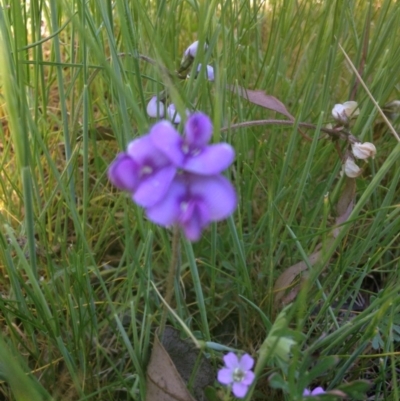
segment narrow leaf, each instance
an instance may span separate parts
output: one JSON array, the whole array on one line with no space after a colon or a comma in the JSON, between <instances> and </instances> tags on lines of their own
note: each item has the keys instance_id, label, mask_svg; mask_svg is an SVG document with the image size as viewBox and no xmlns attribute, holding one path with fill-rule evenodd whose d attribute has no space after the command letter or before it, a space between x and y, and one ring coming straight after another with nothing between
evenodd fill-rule
<instances>
[{"instance_id":1,"label":"narrow leaf","mask_svg":"<svg viewBox=\"0 0 400 401\"><path fill-rule=\"evenodd\" d=\"M281 101L274 97L270 95L265 94L263 90L252 90L244 88L240 86L231 85L227 85L227 89L228 89L237 94L238 94L252 103L261 106L265 108L279 113L284 115L294 122L294 118L286 108L286 107Z\"/></svg>"}]
</instances>

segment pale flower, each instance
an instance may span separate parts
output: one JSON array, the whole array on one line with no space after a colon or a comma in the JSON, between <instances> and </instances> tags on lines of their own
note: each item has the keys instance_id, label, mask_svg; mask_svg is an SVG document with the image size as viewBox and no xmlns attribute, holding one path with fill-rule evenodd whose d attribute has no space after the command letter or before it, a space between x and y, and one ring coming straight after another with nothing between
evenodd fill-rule
<instances>
[{"instance_id":1,"label":"pale flower","mask_svg":"<svg viewBox=\"0 0 400 401\"><path fill-rule=\"evenodd\" d=\"M193 58L194 59L197 53L199 42L200 41L195 41L186 49L184 53L184 57L187 56L189 56ZM208 47L207 44L204 44L204 50L207 50Z\"/></svg>"},{"instance_id":2,"label":"pale flower","mask_svg":"<svg viewBox=\"0 0 400 401\"><path fill-rule=\"evenodd\" d=\"M230 386L235 397L239 398L243 398L246 396L249 387L253 382L255 378L255 374L251 370L254 364L254 359L246 353L239 358L232 352L230 352L222 358L226 366L219 370L218 373L217 380L224 385Z\"/></svg>"},{"instance_id":3,"label":"pale flower","mask_svg":"<svg viewBox=\"0 0 400 401\"><path fill-rule=\"evenodd\" d=\"M348 157L345 162L343 166L342 165L343 169L345 175L351 178L355 178L359 176L362 172L362 170L357 165L352 158Z\"/></svg>"},{"instance_id":4,"label":"pale flower","mask_svg":"<svg viewBox=\"0 0 400 401\"><path fill-rule=\"evenodd\" d=\"M185 51L179 68L177 72L180 78L186 78L188 70L192 64L195 58L198 50L199 42L200 41L196 41L190 45ZM205 52L209 46L205 42L204 47Z\"/></svg>"},{"instance_id":5,"label":"pale flower","mask_svg":"<svg viewBox=\"0 0 400 401\"><path fill-rule=\"evenodd\" d=\"M148 115L153 118L160 118L164 117L165 113L165 107L164 103L160 100L159 100L157 96L153 96L150 100L147 106L146 110Z\"/></svg>"},{"instance_id":6,"label":"pale flower","mask_svg":"<svg viewBox=\"0 0 400 401\"><path fill-rule=\"evenodd\" d=\"M374 158L376 154L376 148L374 144L367 142L363 143L359 142L358 143L354 143L350 146L352 146L352 152L354 156L358 159L365 159L370 158L368 157Z\"/></svg>"},{"instance_id":7,"label":"pale flower","mask_svg":"<svg viewBox=\"0 0 400 401\"><path fill-rule=\"evenodd\" d=\"M212 66L208 65L206 67L206 74L208 81L214 81L214 70ZM200 73L202 66L202 64L199 64L197 69L197 73Z\"/></svg>"},{"instance_id":8,"label":"pale flower","mask_svg":"<svg viewBox=\"0 0 400 401\"><path fill-rule=\"evenodd\" d=\"M181 121L181 116L177 111L175 106L172 102L167 108L167 115L170 120L173 124L179 124ZM186 114L188 117L190 113L189 110L186 110Z\"/></svg>"},{"instance_id":9,"label":"pale flower","mask_svg":"<svg viewBox=\"0 0 400 401\"><path fill-rule=\"evenodd\" d=\"M334 119L338 122L342 124L347 125L349 124L350 119L355 118L359 115L360 111L358 107L358 103L354 101L348 101L342 104L335 104L334 108L332 110L332 115Z\"/></svg>"},{"instance_id":10,"label":"pale flower","mask_svg":"<svg viewBox=\"0 0 400 401\"><path fill-rule=\"evenodd\" d=\"M170 104L167 109L167 113L168 117L172 123L177 124L178 124L181 122L181 118L180 114L176 111L176 108L174 104Z\"/></svg>"}]
</instances>

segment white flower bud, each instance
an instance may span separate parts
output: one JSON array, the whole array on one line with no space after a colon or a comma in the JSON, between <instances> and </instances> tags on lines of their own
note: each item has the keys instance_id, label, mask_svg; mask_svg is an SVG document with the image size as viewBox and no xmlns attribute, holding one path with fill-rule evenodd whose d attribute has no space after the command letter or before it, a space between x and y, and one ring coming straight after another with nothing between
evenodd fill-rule
<instances>
[{"instance_id":1,"label":"white flower bud","mask_svg":"<svg viewBox=\"0 0 400 401\"><path fill-rule=\"evenodd\" d=\"M356 164L352 158L348 157L342 167L345 175L351 178L355 178L359 176L362 172L362 171Z\"/></svg>"},{"instance_id":2,"label":"white flower bud","mask_svg":"<svg viewBox=\"0 0 400 401\"><path fill-rule=\"evenodd\" d=\"M332 110L332 115L335 120L342 124L346 125L350 122L348 121L352 118L356 118L359 115L360 111L359 111L357 102L353 101L349 101L342 104L335 104L334 108Z\"/></svg>"},{"instance_id":3,"label":"white flower bud","mask_svg":"<svg viewBox=\"0 0 400 401\"><path fill-rule=\"evenodd\" d=\"M168 107L167 110L167 114L169 118L173 124L178 124L181 122L181 118L180 114L176 111L176 109L175 105L171 103ZM189 115L189 111L187 110L186 109L186 113L187 117Z\"/></svg>"},{"instance_id":4,"label":"white flower bud","mask_svg":"<svg viewBox=\"0 0 400 401\"><path fill-rule=\"evenodd\" d=\"M359 159L365 159L370 158L368 157L374 158L376 154L376 147L371 143L367 142L363 143L359 142L351 145L352 147L352 152L355 157Z\"/></svg>"},{"instance_id":5,"label":"white flower bud","mask_svg":"<svg viewBox=\"0 0 400 401\"><path fill-rule=\"evenodd\" d=\"M165 107L164 103L157 98L157 96L153 96L155 97L152 97L148 104L146 109L147 113L150 117L155 118L159 117L160 118L164 117L165 113Z\"/></svg>"}]
</instances>

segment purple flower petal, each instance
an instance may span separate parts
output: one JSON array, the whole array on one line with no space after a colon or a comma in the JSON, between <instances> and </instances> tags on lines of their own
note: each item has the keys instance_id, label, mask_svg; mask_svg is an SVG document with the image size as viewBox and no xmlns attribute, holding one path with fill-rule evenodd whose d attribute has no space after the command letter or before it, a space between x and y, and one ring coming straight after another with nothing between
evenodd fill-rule
<instances>
[{"instance_id":1,"label":"purple flower petal","mask_svg":"<svg viewBox=\"0 0 400 401\"><path fill-rule=\"evenodd\" d=\"M322 387L318 387L314 389L311 393L312 396L323 394L325 393L324 389Z\"/></svg>"},{"instance_id":2,"label":"purple flower petal","mask_svg":"<svg viewBox=\"0 0 400 401\"><path fill-rule=\"evenodd\" d=\"M189 201L185 201L181 202L181 211L179 219L180 226L183 228L186 238L192 241L196 241L200 239L202 230L210 223L209 211L206 204L200 199L199 200L193 199L189 199Z\"/></svg>"},{"instance_id":3,"label":"purple flower petal","mask_svg":"<svg viewBox=\"0 0 400 401\"><path fill-rule=\"evenodd\" d=\"M214 81L214 70L212 66L210 65L206 65L206 76L209 81ZM199 64L197 69L197 73L199 73L202 67L202 64Z\"/></svg>"},{"instance_id":4,"label":"purple flower petal","mask_svg":"<svg viewBox=\"0 0 400 401\"><path fill-rule=\"evenodd\" d=\"M238 398L244 398L247 393L249 387L241 382L234 382L232 386L232 391L234 395Z\"/></svg>"},{"instance_id":5,"label":"purple flower petal","mask_svg":"<svg viewBox=\"0 0 400 401\"><path fill-rule=\"evenodd\" d=\"M192 148L201 148L207 145L210 140L212 135L212 131L213 127L210 118L206 115L202 113L193 113L188 119L185 125L185 138L188 144Z\"/></svg>"},{"instance_id":6,"label":"purple flower petal","mask_svg":"<svg viewBox=\"0 0 400 401\"><path fill-rule=\"evenodd\" d=\"M321 387L317 387L313 390L312 391L306 388L303 392L303 396L316 396L321 394L325 394L325 390Z\"/></svg>"},{"instance_id":7,"label":"purple flower petal","mask_svg":"<svg viewBox=\"0 0 400 401\"><path fill-rule=\"evenodd\" d=\"M171 184L176 173L176 168L173 166L169 166L158 170L141 180L140 184L138 186L136 191L133 196L134 201L141 206L146 207L150 207L154 205L160 201L166 194L169 190Z\"/></svg>"},{"instance_id":8,"label":"purple flower petal","mask_svg":"<svg viewBox=\"0 0 400 401\"><path fill-rule=\"evenodd\" d=\"M151 207L146 210L147 216L151 221L162 226L167 227L177 223L181 211L180 204L180 200L185 197L187 189L183 181L176 178L171 184L165 197Z\"/></svg>"},{"instance_id":9,"label":"purple flower petal","mask_svg":"<svg viewBox=\"0 0 400 401\"><path fill-rule=\"evenodd\" d=\"M224 176L201 176L191 175L190 188L190 192L192 196L202 199L209 211L210 221L218 221L224 219L235 211L237 204L237 200L235 190L229 181ZM235 358L236 366L239 364L238 360L235 354L229 352L224 358L230 359Z\"/></svg>"},{"instance_id":10,"label":"purple flower petal","mask_svg":"<svg viewBox=\"0 0 400 401\"><path fill-rule=\"evenodd\" d=\"M228 143L219 143L221 144L210 145L205 147L201 150L197 154L187 158L184 163L183 167L186 171L202 175L212 175L221 173L224 170L233 162L235 155L233 148Z\"/></svg>"},{"instance_id":11,"label":"purple flower petal","mask_svg":"<svg viewBox=\"0 0 400 401\"><path fill-rule=\"evenodd\" d=\"M149 154L151 154L154 148L154 146L150 140L149 134L135 139L129 143L127 148L127 152L136 162L140 164L144 162L148 159Z\"/></svg>"},{"instance_id":12,"label":"purple flower petal","mask_svg":"<svg viewBox=\"0 0 400 401\"><path fill-rule=\"evenodd\" d=\"M232 369L227 368L223 368L218 371L217 379L221 384L228 385L232 383L233 382L232 371L233 373Z\"/></svg>"},{"instance_id":13,"label":"purple flower petal","mask_svg":"<svg viewBox=\"0 0 400 401\"><path fill-rule=\"evenodd\" d=\"M245 354L240 358L239 365L240 369L244 371L251 370L254 364L254 360L250 355L246 354Z\"/></svg>"},{"instance_id":14,"label":"purple flower petal","mask_svg":"<svg viewBox=\"0 0 400 401\"><path fill-rule=\"evenodd\" d=\"M196 41L190 45L185 51L184 54L185 56L189 55L193 58L194 58L197 52L198 46L199 41ZM205 43L205 48L206 50L207 46Z\"/></svg>"},{"instance_id":15,"label":"purple flower petal","mask_svg":"<svg viewBox=\"0 0 400 401\"><path fill-rule=\"evenodd\" d=\"M138 165L146 167L150 167L153 169L161 168L170 164L170 162L166 156L154 146L153 142L150 137L150 135L146 135L130 142L127 149L127 153L132 159L136 161ZM163 122L158 123L154 125L157 126Z\"/></svg>"},{"instance_id":16,"label":"purple flower petal","mask_svg":"<svg viewBox=\"0 0 400 401\"><path fill-rule=\"evenodd\" d=\"M235 353L231 352L230 352L224 356L223 359L226 366L228 368L233 370L237 368L239 364L239 362L238 358Z\"/></svg>"},{"instance_id":17,"label":"purple flower petal","mask_svg":"<svg viewBox=\"0 0 400 401\"><path fill-rule=\"evenodd\" d=\"M242 383L248 386L250 386L253 382L255 378L255 374L250 370L247 370L245 374L243 380L242 378Z\"/></svg>"},{"instance_id":18,"label":"purple flower petal","mask_svg":"<svg viewBox=\"0 0 400 401\"><path fill-rule=\"evenodd\" d=\"M182 166L185 155L182 151L182 145L183 139L175 129L171 123L165 120L153 126L149 134L153 145L169 159L173 163L178 167Z\"/></svg>"},{"instance_id":19,"label":"purple flower petal","mask_svg":"<svg viewBox=\"0 0 400 401\"><path fill-rule=\"evenodd\" d=\"M109 167L108 172L108 176L113 185L120 189L132 192L136 189L139 181L139 167L131 157L125 153L120 153L112 163Z\"/></svg>"}]
</instances>

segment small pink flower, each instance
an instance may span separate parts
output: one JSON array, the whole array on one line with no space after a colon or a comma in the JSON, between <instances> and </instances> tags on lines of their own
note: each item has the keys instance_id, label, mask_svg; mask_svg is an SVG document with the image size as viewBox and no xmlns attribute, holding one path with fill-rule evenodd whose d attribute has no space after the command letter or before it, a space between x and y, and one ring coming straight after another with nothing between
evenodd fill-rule
<instances>
[{"instance_id":1,"label":"small pink flower","mask_svg":"<svg viewBox=\"0 0 400 401\"><path fill-rule=\"evenodd\" d=\"M243 398L247 395L248 387L254 382L255 374L251 370L254 364L254 360L249 354L245 354L239 358L232 352L230 352L223 358L225 365L225 367L219 370L217 379L221 384L231 386L233 394L238 398Z\"/></svg>"}]
</instances>

